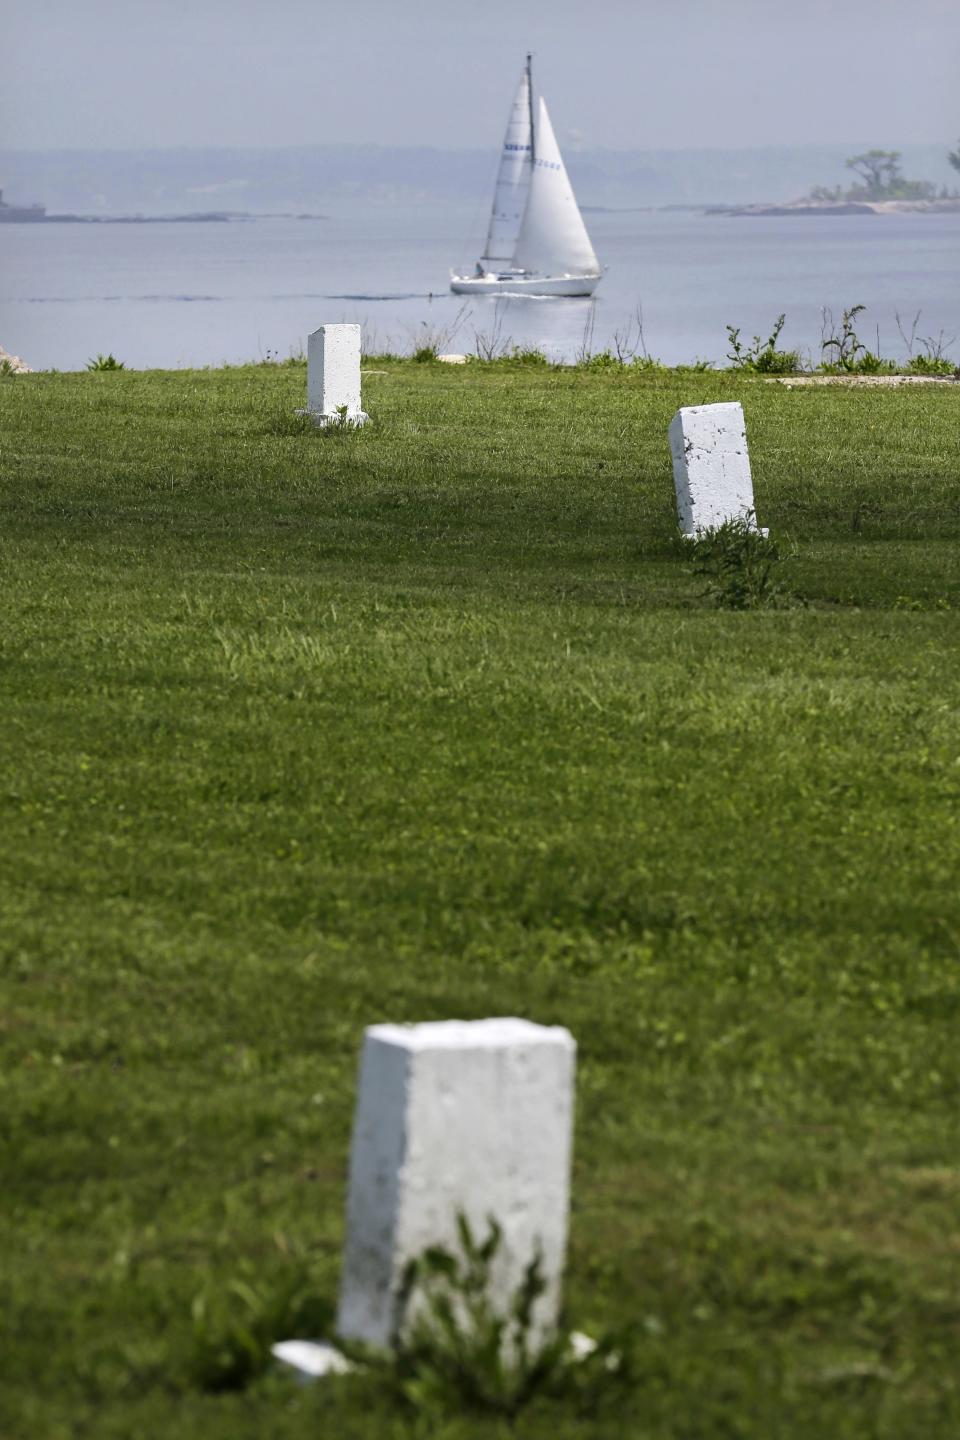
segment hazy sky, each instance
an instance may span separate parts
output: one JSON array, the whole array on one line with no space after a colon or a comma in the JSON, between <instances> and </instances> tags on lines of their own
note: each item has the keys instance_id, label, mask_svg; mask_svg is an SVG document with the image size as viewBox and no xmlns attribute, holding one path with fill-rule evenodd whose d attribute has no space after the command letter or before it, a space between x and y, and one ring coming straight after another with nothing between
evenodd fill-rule
<instances>
[{"instance_id":1,"label":"hazy sky","mask_svg":"<svg viewBox=\"0 0 960 1440\"><path fill-rule=\"evenodd\" d=\"M498 144L525 49L534 49L538 76L562 140L612 148L717 147L852 140L888 145L955 140L960 133L960 0L624 0L247 0L0 0L0 148L240 146L357 142L484 147Z\"/></svg>"}]
</instances>

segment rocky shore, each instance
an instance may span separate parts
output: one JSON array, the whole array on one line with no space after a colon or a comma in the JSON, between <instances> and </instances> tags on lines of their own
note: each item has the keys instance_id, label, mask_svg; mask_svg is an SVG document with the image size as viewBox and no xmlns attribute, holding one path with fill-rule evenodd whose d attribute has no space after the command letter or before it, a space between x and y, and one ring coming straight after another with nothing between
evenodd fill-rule
<instances>
[{"instance_id":1,"label":"rocky shore","mask_svg":"<svg viewBox=\"0 0 960 1440\"><path fill-rule=\"evenodd\" d=\"M712 215L741 216L782 216L831 215L925 213L960 213L960 197L946 199L901 201L814 201L805 199L777 204L756 204L709 207L704 213Z\"/></svg>"},{"instance_id":2,"label":"rocky shore","mask_svg":"<svg viewBox=\"0 0 960 1440\"><path fill-rule=\"evenodd\" d=\"M32 368L27 365L21 358L8 352L0 345L0 371L6 369L8 373L33 373Z\"/></svg>"}]
</instances>

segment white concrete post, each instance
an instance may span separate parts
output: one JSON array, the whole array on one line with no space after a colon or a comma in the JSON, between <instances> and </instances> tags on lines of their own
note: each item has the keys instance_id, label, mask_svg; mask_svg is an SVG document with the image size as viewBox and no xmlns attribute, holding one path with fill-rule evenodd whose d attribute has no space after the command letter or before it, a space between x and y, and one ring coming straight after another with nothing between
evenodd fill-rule
<instances>
[{"instance_id":1,"label":"white concrete post","mask_svg":"<svg viewBox=\"0 0 960 1440\"><path fill-rule=\"evenodd\" d=\"M361 408L361 326L351 324L332 324L322 326L308 336L307 414L318 424L338 423L342 418L347 424L355 426L365 423L368 418Z\"/></svg>"},{"instance_id":2,"label":"white concrete post","mask_svg":"<svg viewBox=\"0 0 960 1440\"><path fill-rule=\"evenodd\" d=\"M567 1030L510 1018L372 1027L365 1034L351 1151L346 1240L337 1326L340 1336L382 1347L390 1345L399 1329L398 1292L407 1262L435 1244L459 1253L457 1215L463 1213L478 1240L486 1236L490 1215L504 1228L492 1277L492 1302L504 1310L521 1282L526 1268L539 1247L547 1288L535 1312L535 1328L543 1335L556 1325L566 1246L576 1044Z\"/></svg>"},{"instance_id":3,"label":"white concrete post","mask_svg":"<svg viewBox=\"0 0 960 1440\"><path fill-rule=\"evenodd\" d=\"M679 523L685 535L692 537L715 528L732 519L745 518L754 513L754 497L744 418L740 401L681 408L672 420L669 429Z\"/></svg>"}]
</instances>

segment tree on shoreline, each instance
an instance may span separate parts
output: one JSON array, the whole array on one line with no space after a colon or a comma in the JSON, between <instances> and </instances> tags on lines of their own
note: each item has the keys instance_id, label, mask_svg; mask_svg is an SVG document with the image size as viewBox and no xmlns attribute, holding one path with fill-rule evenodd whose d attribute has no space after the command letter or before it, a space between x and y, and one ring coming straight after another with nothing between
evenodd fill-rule
<instances>
[{"instance_id":1,"label":"tree on shoreline","mask_svg":"<svg viewBox=\"0 0 960 1440\"><path fill-rule=\"evenodd\" d=\"M936 196L936 187L932 182L909 180L903 176L900 166L902 152L872 149L862 154L849 157L846 161L846 166L857 174L862 183L851 187L846 196L847 199L877 201L897 199L928 199Z\"/></svg>"},{"instance_id":2,"label":"tree on shoreline","mask_svg":"<svg viewBox=\"0 0 960 1440\"><path fill-rule=\"evenodd\" d=\"M901 171L901 151L875 148L861 154L848 157L845 163L847 168L853 170L860 182L844 188L841 184L831 188L821 185L813 186L809 198L814 201L833 203L852 202L877 202L893 200L929 200L937 197L937 186L932 181L907 179ZM960 146L956 155L949 156L951 164L960 170Z\"/></svg>"},{"instance_id":3,"label":"tree on shoreline","mask_svg":"<svg viewBox=\"0 0 960 1440\"><path fill-rule=\"evenodd\" d=\"M862 154L847 158L845 162L847 168L852 169L862 182L868 198L873 199L887 198L891 189L902 177L899 164L902 152L873 149Z\"/></svg>"},{"instance_id":4,"label":"tree on shoreline","mask_svg":"<svg viewBox=\"0 0 960 1440\"><path fill-rule=\"evenodd\" d=\"M948 160L953 168L960 172L960 142L959 140L956 152L948 152Z\"/></svg>"}]
</instances>

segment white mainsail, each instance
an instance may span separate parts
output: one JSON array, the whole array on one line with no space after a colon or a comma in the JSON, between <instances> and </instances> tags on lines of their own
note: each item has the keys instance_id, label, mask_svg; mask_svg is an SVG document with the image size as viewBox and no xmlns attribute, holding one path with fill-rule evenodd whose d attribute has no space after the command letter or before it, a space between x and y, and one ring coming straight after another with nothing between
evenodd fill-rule
<instances>
[{"instance_id":1,"label":"white mainsail","mask_svg":"<svg viewBox=\"0 0 960 1440\"><path fill-rule=\"evenodd\" d=\"M484 250L479 262L482 272L497 272L510 266L527 199L530 179L531 135L531 117L529 62L524 70L511 109L500 159L489 226Z\"/></svg>"},{"instance_id":2,"label":"white mainsail","mask_svg":"<svg viewBox=\"0 0 960 1440\"><path fill-rule=\"evenodd\" d=\"M532 167L526 206L512 259L513 269L545 276L579 275L600 276L601 270L575 198L544 101L540 97L535 138L535 156Z\"/></svg>"}]
</instances>

